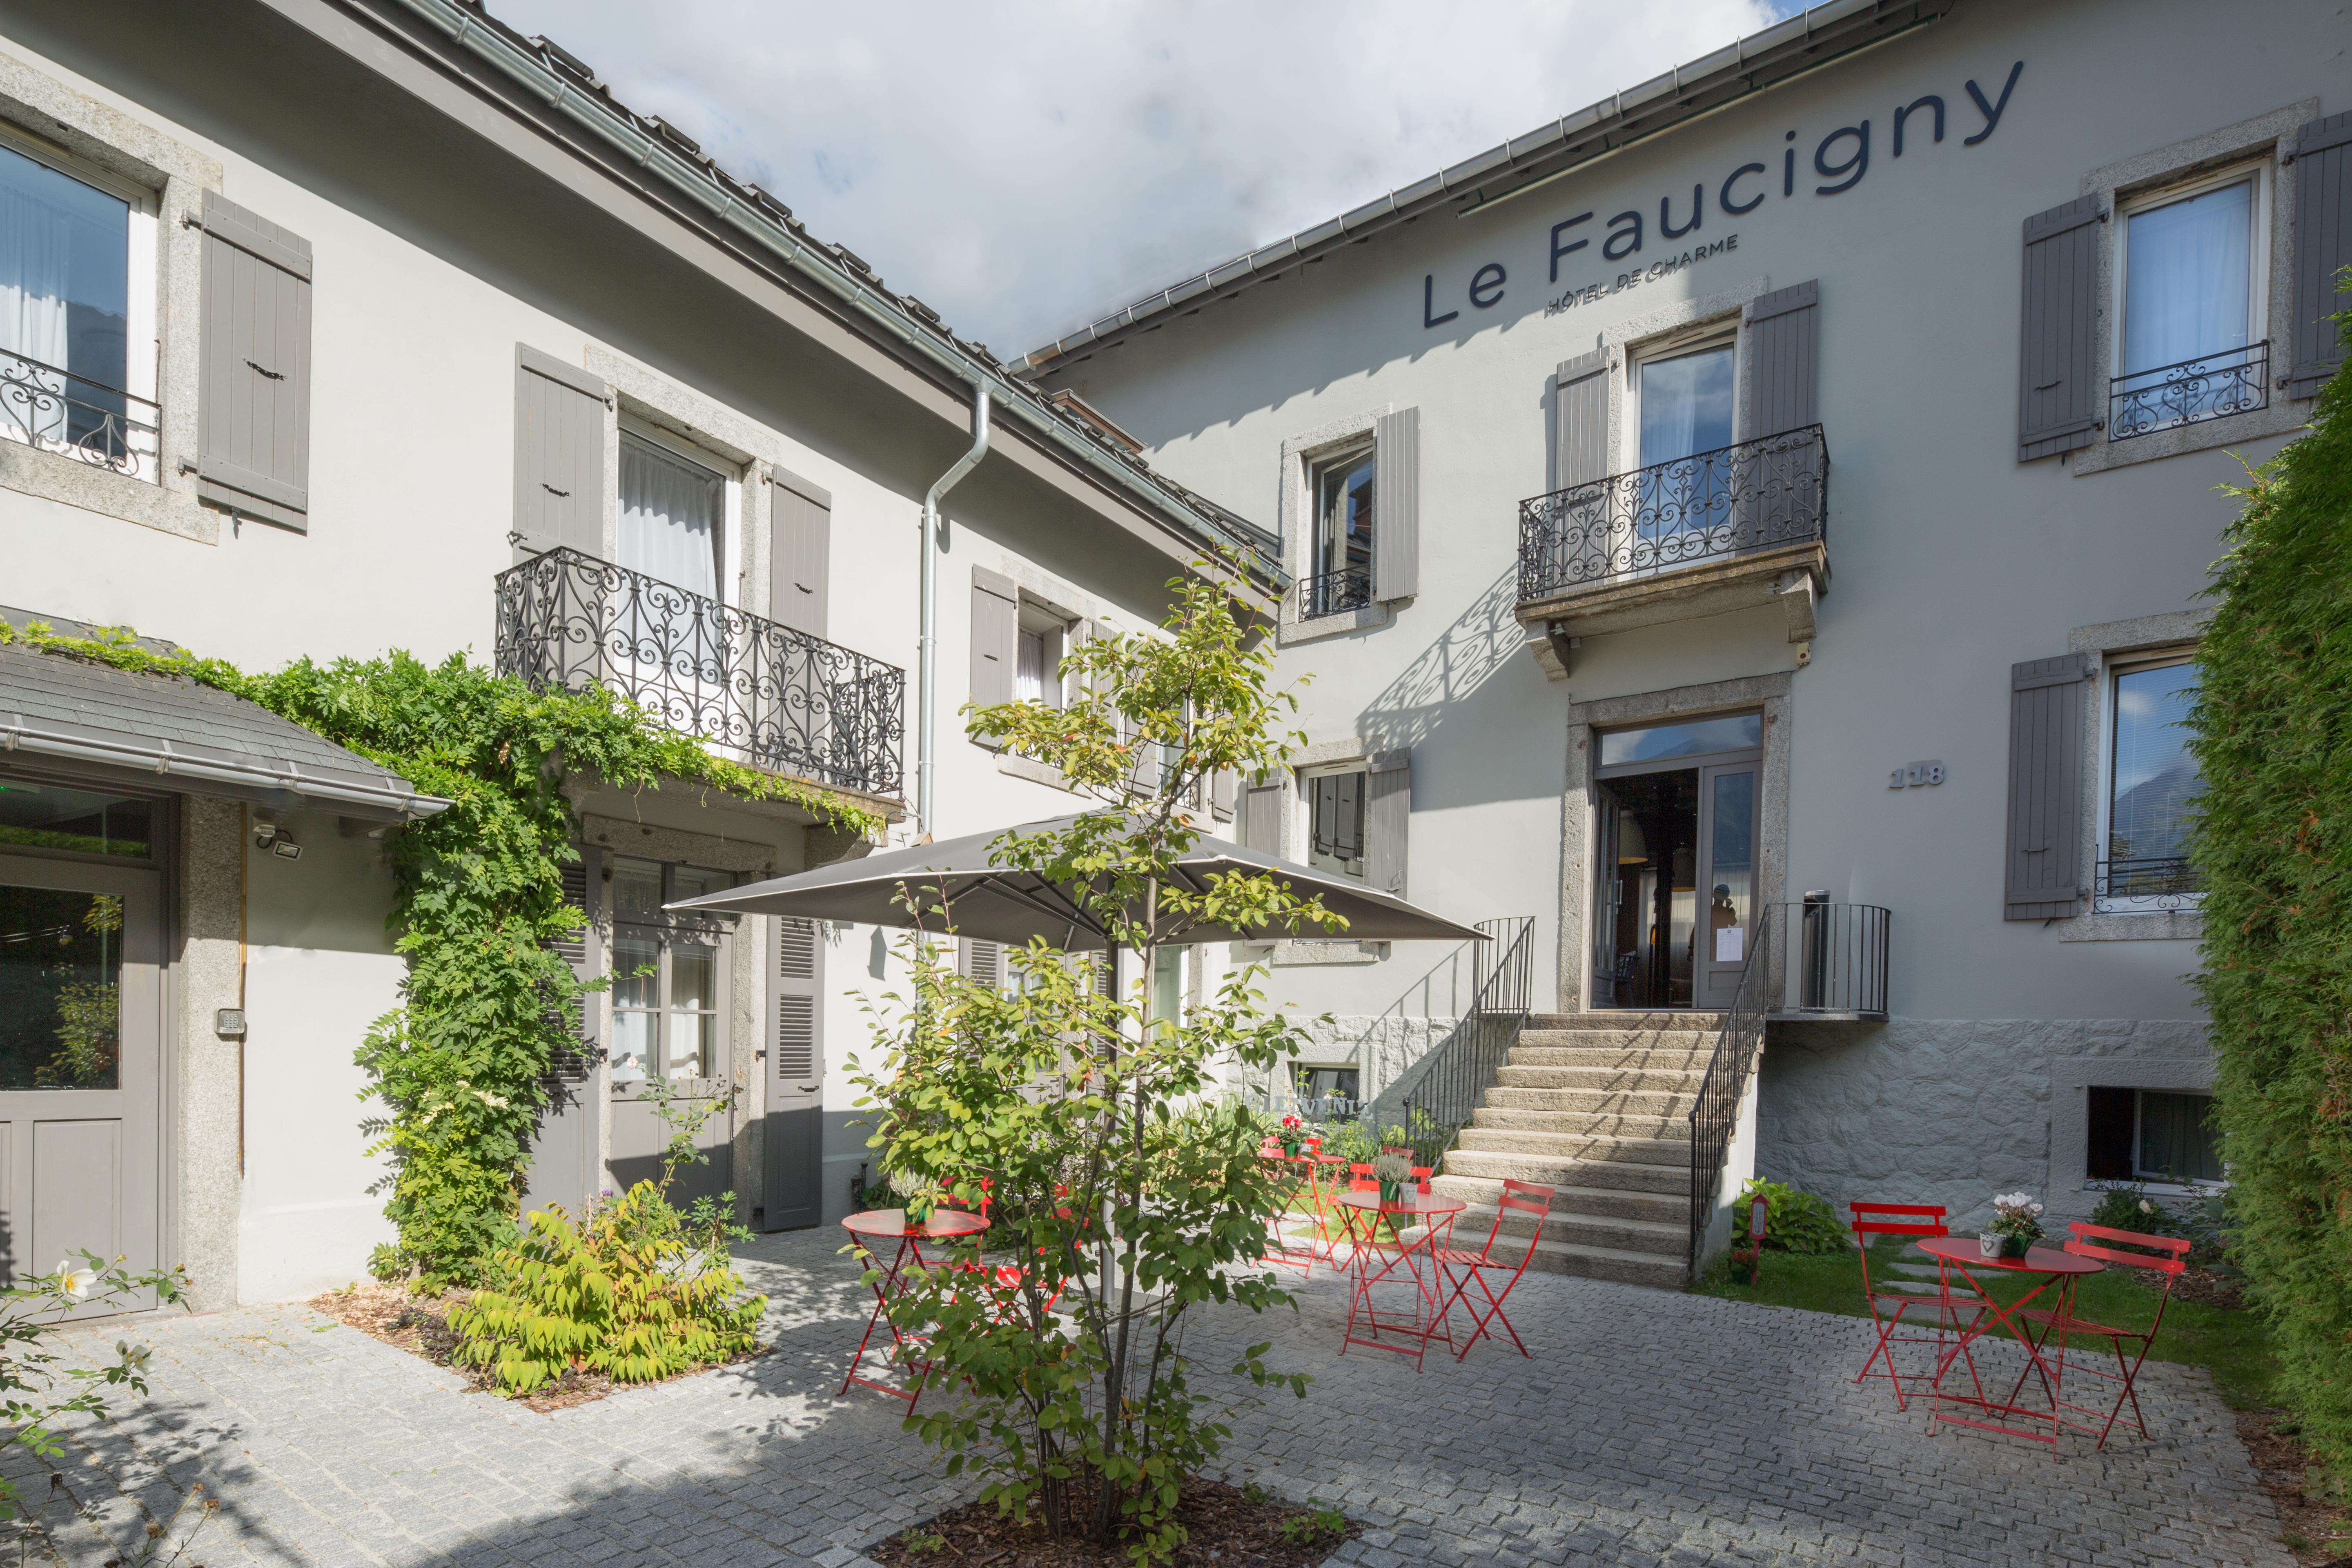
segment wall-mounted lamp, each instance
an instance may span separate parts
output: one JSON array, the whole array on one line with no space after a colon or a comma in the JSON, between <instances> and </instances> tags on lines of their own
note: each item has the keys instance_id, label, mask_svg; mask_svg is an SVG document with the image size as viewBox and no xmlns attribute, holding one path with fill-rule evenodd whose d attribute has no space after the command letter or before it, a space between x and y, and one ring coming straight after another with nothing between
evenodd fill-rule
<instances>
[{"instance_id":1,"label":"wall-mounted lamp","mask_svg":"<svg viewBox=\"0 0 2352 1568\"><path fill-rule=\"evenodd\" d=\"M289 836L281 826L270 819L257 820L254 827L255 846L257 849L266 849L277 856L290 860L299 860L303 848Z\"/></svg>"}]
</instances>

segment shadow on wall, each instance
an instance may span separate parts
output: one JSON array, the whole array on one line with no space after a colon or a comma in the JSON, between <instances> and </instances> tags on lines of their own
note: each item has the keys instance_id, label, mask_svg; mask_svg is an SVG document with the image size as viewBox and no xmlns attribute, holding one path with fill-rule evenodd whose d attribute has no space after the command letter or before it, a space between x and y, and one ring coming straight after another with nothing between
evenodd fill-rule
<instances>
[{"instance_id":1,"label":"shadow on wall","mask_svg":"<svg viewBox=\"0 0 2352 1568\"><path fill-rule=\"evenodd\" d=\"M1524 745L1529 718L1549 686L1523 650L1528 634L1515 618L1517 575L1515 564L1478 594L1468 606L1384 689L1366 704L1359 720L1359 731L1385 747L1424 748L1445 737L1456 766L1414 764L1414 807L1420 809L1557 795L1559 774L1549 750L1539 753ZM1537 762L1531 772L1519 764Z\"/></svg>"}]
</instances>

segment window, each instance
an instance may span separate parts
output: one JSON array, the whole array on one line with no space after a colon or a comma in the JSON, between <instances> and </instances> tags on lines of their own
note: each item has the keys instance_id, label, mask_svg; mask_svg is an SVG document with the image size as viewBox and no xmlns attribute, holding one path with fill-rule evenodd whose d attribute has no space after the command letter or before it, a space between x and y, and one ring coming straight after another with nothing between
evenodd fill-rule
<instances>
[{"instance_id":1,"label":"window","mask_svg":"<svg viewBox=\"0 0 2352 1568\"><path fill-rule=\"evenodd\" d=\"M2263 313L2263 191L2259 171L2242 170L2124 205L2119 237L2122 300L2116 376L2112 384L2109 438L2114 440L2267 405L2268 345L2259 341Z\"/></svg>"},{"instance_id":2,"label":"window","mask_svg":"<svg viewBox=\"0 0 2352 1568\"><path fill-rule=\"evenodd\" d=\"M719 600L730 487L725 475L646 435L625 429L621 434L619 564L710 600Z\"/></svg>"},{"instance_id":3,"label":"window","mask_svg":"<svg viewBox=\"0 0 2352 1568\"><path fill-rule=\"evenodd\" d=\"M1360 879L1366 877L1366 773L1353 771L1317 775L1304 782L1308 799L1310 827L1309 863L1316 869Z\"/></svg>"},{"instance_id":4,"label":"window","mask_svg":"<svg viewBox=\"0 0 2352 1568\"><path fill-rule=\"evenodd\" d=\"M663 904L715 891L730 884L724 874L617 858L612 863L614 1039L611 1052L614 1082L625 1085L657 1076L675 1083L714 1078L725 1073L719 1026L723 932L673 919L663 912Z\"/></svg>"},{"instance_id":5,"label":"window","mask_svg":"<svg viewBox=\"0 0 2352 1568\"><path fill-rule=\"evenodd\" d=\"M121 1087L120 1037L124 900L113 894L0 884L0 1089L116 1089Z\"/></svg>"},{"instance_id":6,"label":"window","mask_svg":"<svg viewBox=\"0 0 2352 1568\"><path fill-rule=\"evenodd\" d=\"M1024 598L1020 604L1015 654L1014 696L1016 700L1041 702L1056 709L1062 706L1062 686L1059 671L1067 639L1066 625L1060 616Z\"/></svg>"},{"instance_id":7,"label":"window","mask_svg":"<svg viewBox=\"0 0 2352 1568\"><path fill-rule=\"evenodd\" d=\"M152 400L152 197L78 166L74 174L0 142L0 436L93 465L157 479L157 409Z\"/></svg>"},{"instance_id":8,"label":"window","mask_svg":"<svg viewBox=\"0 0 2352 1568\"><path fill-rule=\"evenodd\" d=\"M1375 508L1375 448L1365 443L1316 462L1309 470L1314 511L1307 578L1301 584L1303 614L1309 618L1366 608L1372 602Z\"/></svg>"},{"instance_id":9,"label":"window","mask_svg":"<svg viewBox=\"0 0 2352 1568\"><path fill-rule=\"evenodd\" d=\"M1635 467L1644 468L1725 447L1733 441L1735 347L1727 342L1644 360L1637 367L1638 446Z\"/></svg>"},{"instance_id":10,"label":"window","mask_svg":"<svg viewBox=\"0 0 2352 1568\"><path fill-rule=\"evenodd\" d=\"M2210 1121L2212 1098L2204 1092L2095 1086L2088 1089L2089 1120L2085 1176L2090 1180L2153 1182L2180 1184L2221 1182L2225 1175Z\"/></svg>"},{"instance_id":11,"label":"window","mask_svg":"<svg viewBox=\"0 0 2352 1568\"><path fill-rule=\"evenodd\" d=\"M1692 721L1605 732L1601 737L1601 766L1665 760L1759 747L1762 742L1762 714L1748 713Z\"/></svg>"},{"instance_id":12,"label":"window","mask_svg":"<svg viewBox=\"0 0 2352 1568\"><path fill-rule=\"evenodd\" d=\"M145 799L115 796L17 779L0 780L0 846L102 856L111 858L149 858L152 853L152 804Z\"/></svg>"},{"instance_id":13,"label":"window","mask_svg":"<svg viewBox=\"0 0 2352 1568\"><path fill-rule=\"evenodd\" d=\"M1352 1065L1318 1066L1300 1063L1293 1065L1293 1093L1305 1117L1317 1121L1353 1116L1359 1108L1360 1068Z\"/></svg>"},{"instance_id":14,"label":"window","mask_svg":"<svg viewBox=\"0 0 2352 1568\"><path fill-rule=\"evenodd\" d=\"M2178 908L2198 892L2185 849L2189 816L2202 783L2183 726L2199 690L2195 664L2179 659L2119 669L2112 677L2112 733L2107 758L2102 858L2098 868L2097 908L2107 912Z\"/></svg>"},{"instance_id":15,"label":"window","mask_svg":"<svg viewBox=\"0 0 2352 1568\"><path fill-rule=\"evenodd\" d=\"M1611 500L1620 513L1610 531L1609 549L1637 573L1669 568L1735 547L1730 447L1734 436L1736 345L1727 340L1696 347L1681 346L1638 360L1632 377L1635 407L1631 424L1637 442L1633 470Z\"/></svg>"},{"instance_id":16,"label":"window","mask_svg":"<svg viewBox=\"0 0 2352 1568\"><path fill-rule=\"evenodd\" d=\"M1163 946L1154 950L1150 1005L1154 1024L1172 1026L1180 1023L1181 1016L1182 970L1183 953L1181 948Z\"/></svg>"}]
</instances>

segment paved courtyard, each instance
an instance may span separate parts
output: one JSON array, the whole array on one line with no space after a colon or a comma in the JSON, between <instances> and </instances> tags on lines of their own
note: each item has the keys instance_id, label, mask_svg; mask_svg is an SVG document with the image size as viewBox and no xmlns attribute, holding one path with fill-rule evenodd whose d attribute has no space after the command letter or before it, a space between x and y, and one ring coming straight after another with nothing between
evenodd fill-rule
<instances>
[{"instance_id":1,"label":"paved courtyard","mask_svg":"<svg viewBox=\"0 0 2352 1568\"><path fill-rule=\"evenodd\" d=\"M2063 1464L2024 1442L1947 1429L1895 1409L1883 1384L1852 1386L1872 1331L1857 1321L1531 1273L1510 1303L1535 1360L1484 1343L1462 1364L1435 1356L1420 1375L1402 1359L1363 1350L1338 1357L1345 1288L1318 1268L1294 1319L1265 1321L1235 1310L1192 1331L1196 1363L1217 1386L1235 1348L1272 1333L1275 1366L1317 1378L1304 1402L1283 1394L1238 1417L1226 1468L1293 1499L1336 1500L1369 1526L1339 1560L1364 1563L1996 1563L2292 1565L2227 1413L2201 1373L2150 1363L2142 1394L2152 1434L2095 1455L2075 1443ZM457 1376L300 1308L249 1309L158 1326L151 1400L68 1434L65 1481L127 1543L199 1480L224 1506L187 1561L205 1563L856 1565L864 1547L966 1495L941 1481L883 1395L834 1396L863 1314L854 1271L825 1231L768 1238L746 1249L746 1272L772 1299L768 1327L783 1349L755 1362L544 1416L464 1389ZM114 1552L87 1526L60 1531L68 1563L95 1568ZM11 1470L34 1501L47 1484L18 1457Z\"/></svg>"}]
</instances>

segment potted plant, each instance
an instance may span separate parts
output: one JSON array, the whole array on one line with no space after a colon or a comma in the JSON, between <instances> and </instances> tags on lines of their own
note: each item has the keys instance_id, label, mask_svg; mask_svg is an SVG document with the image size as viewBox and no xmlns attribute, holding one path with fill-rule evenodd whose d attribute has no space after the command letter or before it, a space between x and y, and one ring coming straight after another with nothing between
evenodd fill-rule
<instances>
[{"instance_id":1,"label":"potted plant","mask_svg":"<svg viewBox=\"0 0 2352 1568\"><path fill-rule=\"evenodd\" d=\"M1393 1204L1400 1200L1404 1184L1412 1179L1412 1170L1410 1155L1384 1152L1373 1160L1373 1172L1380 1184L1380 1195L1383 1204Z\"/></svg>"},{"instance_id":2,"label":"potted plant","mask_svg":"<svg viewBox=\"0 0 2352 1568\"><path fill-rule=\"evenodd\" d=\"M1987 1258L2024 1257L2032 1245L2045 1235L2039 1219L2044 1206L2028 1193L2021 1191L1994 1197L1995 1217L1979 1235L1980 1254Z\"/></svg>"},{"instance_id":3,"label":"potted plant","mask_svg":"<svg viewBox=\"0 0 2352 1568\"><path fill-rule=\"evenodd\" d=\"M892 1193L899 1197L909 1226L920 1226L927 1224L935 1206L934 1195L930 1184L921 1175L909 1171L893 1170L887 1173L887 1182Z\"/></svg>"},{"instance_id":4,"label":"potted plant","mask_svg":"<svg viewBox=\"0 0 2352 1568\"><path fill-rule=\"evenodd\" d=\"M1302 1119L1294 1112L1283 1116L1280 1125L1279 1142L1286 1157L1297 1158L1305 1133L1305 1125Z\"/></svg>"}]
</instances>

